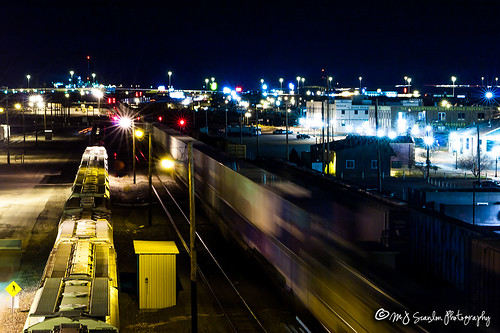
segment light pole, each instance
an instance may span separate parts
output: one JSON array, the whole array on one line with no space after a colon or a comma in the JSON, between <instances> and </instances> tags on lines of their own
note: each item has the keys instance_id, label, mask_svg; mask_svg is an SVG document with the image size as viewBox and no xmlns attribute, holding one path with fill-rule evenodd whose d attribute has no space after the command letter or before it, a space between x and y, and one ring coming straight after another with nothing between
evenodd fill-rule
<instances>
[{"instance_id":1,"label":"light pole","mask_svg":"<svg viewBox=\"0 0 500 333\"><path fill-rule=\"evenodd\" d=\"M171 86L171 81L172 71L168 71L169 83L168 88L172 87Z\"/></svg>"},{"instance_id":2,"label":"light pole","mask_svg":"<svg viewBox=\"0 0 500 333\"><path fill-rule=\"evenodd\" d=\"M70 85L72 88L73 84L73 79L74 71L72 70L69 72L71 77L71 83Z\"/></svg>"},{"instance_id":3,"label":"light pole","mask_svg":"<svg viewBox=\"0 0 500 333\"><path fill-rule=\"evenodd\" d=\"M22 110L22 115L23 133L23 162L24 160L24 156L26 153L26 143L25 126L25 120L24 107ZM20 103L16 103L15 106L16 110L18 110L19 111L22 107Z\"/></svg>"},{"instance_id":4,"label":"light pole","mask_svg":"<svg viewBox=\"0 0 500 333\"><path fill-rule=\"evenodd\" d=\"M408 77L407 81L408 79L409 90L408 88L408 93L411 94L411 84L412 78L410 77Z\"/></svg>"},{"instance_id":5,"label":"light pole","mask_svg":"<svg viewBox=\"0 0 500 333\"><path fill-rule=\"evenodd\" d=\"M302 77L298 76L296 77L297 83L297 94L299 94L299 90L301 78Z\"/></svg>"},{"instance_id":6,"label":"light pole","mask_svg":"<svg viewBox=\"0 0 500 333\"><path fill-rule=\"evenodd\" d=\"M484 76L481 77L482 85L484 88Z\"/></svg>"},{"instance_id":7,"label":"light pole","mask_svg":"<svg viewBox=\"0 0 500 333\"><path fill-rule=\"evenodd\" d=\"M497 89L498 87L498 77L495 78L496 84Z\"/></svg>"},{"instance_id":8,"label":"light pole","mask_svg":"<svg viewBox=\"0 0 500 333\"><path fill-rule=\"evenodd\" d=\"M454 93L455 87L455 82L457 78L454 76L453 77L452 75L451 80L453 84L452 87L453 85L453 95L452 93L453 97L455 97Z\"/></svg>"},{"instance_id":9,"label":"light pole","mask_svg":"<svg viewBox=\"0 0 500 333\"><path fill-rule=\"evenodd\" d=\"M303 77L301 78L302 84L302 88L304 88L304 86L305 78Z\"/></svg>"},{"instance_id":10,"label":"light pole","mask_svg":"<svg viewBox=\"0 0 500 333\"><path fill-rule=\"evenodd\" d=\"M479 124L477 124L477 154L478 172L478 184L480 187L481 179L481 171L480 152L480 133Z\"/></svg>"},{"instance_id":11,"label":"light pole","mask_svg":"<svg viewBox=\"0 0 500 333\"><path fill-rule=\"evenodd\" d=\"M205 89L208 90L209 90L209 84L208 86L209 82L209 80L207 77L205 80Z\"/></svg>"},{"instance_id":12,"label":"light pole","mask_svg":"<svg viewBox=\"0 0 500 333\"><path fill-rule=\"evenodd\" d=\"M280 86L280 90L282 90L282 88L283 78L279 78Z\"/></svg>"},{"instance_id":13,"label":"light pole","mask_svg":"<svg viewBox=\"0 0 500 333\"><path fill-rule=\"evenodd\" d=\"M98 102L98 116L100 116L100 103L101 97L102 99L104 95L103 92L99 89L94 89L92 92L93 95L97 98ZM92 121L93 123L95 122L94 115L94 108L93 111L93 117Z\"/></svg>"},{"instance_id":14,"label":"light pole","mask_svg":"<svg viewBox=\"0 0 500 333\"><path fill-rule=\"evenodd\" d=\"M430 154L429 150L431 145L434 143L434 139L430 132L429 128L427 128L427 133L425 137L424 138L424 144L425 142L427 152L426 157L426 163L427 174L426 177L428 182L430 178Z\"/></svg>"},{"instance_id":15,"label":"light pole","mask_svg":"<svg viewBox=\"0 0 500 333\"><path fill-rule=\"evenodd\" d=\"M362 83L362 78L363 77L359 76L359 87L361 93Z\"/></svg>"},{"instance_id":16,"label":"light pole","mask_svg":"<svg viewBox=\"0 0 500 333\"><path fill-rule=\"evenodd\" d=\"M132 160L133 168L133 184L136 184L136 180L135 159L135 135L136 137L134 120L128 117L121 117L119 120L119 126L123 129L127 130L131 128L132 130L132 142L133 148L132 146L133 153L132 151L133 157L133 162Z\"/></svg>"},{"instance_id":17,"label":"light pole","mask_svg":"<svg viewBox=\"0 0 500 333\"><path fill-rule=\"evenodd\" d=\"M95 84L95 79L96 75L97 74L93 73L92 72L93 84Z\"/></svg>"},{"instance_id":18,"label":"light pole","mask_svg":"<svg viewBox=\"0 0 500 333\"><path fill-rule=\"evenodd\" d=\"M10 132L8 116L8 105L7 105L5 110L6 112L6 116L7 134L7 163L10 164L10 151L9 146L10 136ZM4 109L0 107L0 113L3 113L4 111Z\"/></svg>"},{"instance_id":19,"label":"light pole","mask_svg":"<svg viewBox=\"0 0 500 333\"><path fill-rule=\"evenodd\" d=\"M197 290L196 279L197 275L196 258L196 249L195 245L196 239L195 205L195 194L194 171L193 148L193 143L188 141L188 174L190 213L190 243L191 265L191 306L192 328L192 332L197 332Z\"/></svg>"},{"instance_id":20,"label":"light pole","mask_svg":"<svg viewBox=\"0 0 500 333\"><path fill-rule=\"evenodd\" d=\"M32 75L27 74L29 75L26 75L27 81L27 85L29 91L30 86L29 83L31 76Z\"/></svg>"}]
</instances>

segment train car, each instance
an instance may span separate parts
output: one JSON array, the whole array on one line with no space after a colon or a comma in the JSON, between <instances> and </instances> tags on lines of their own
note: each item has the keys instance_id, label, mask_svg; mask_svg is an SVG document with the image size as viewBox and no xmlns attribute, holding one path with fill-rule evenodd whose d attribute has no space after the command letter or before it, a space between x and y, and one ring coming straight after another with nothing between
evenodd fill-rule
<instances>
[{"instance_id":1,"label":"train car","mask_svg":"<svg viewBox=\"0 0 500 333\"><path fill-rule=\"evenodd\" d=\"M107 154L104 147L88 147L84 153L72 188L72 192L66 203L59 224L55 243L48 260L24 327L24 332L50 333L61 332L119 332L118 291L116 256L113 240L113 231L109 199L109 184L107 166Z\"/></svg>"},{"instance_id":2,"label":"train car","mask_svg":"<svg viewBox=\"0 0 500 333\"><path fill-rule=\"evenodd\" d=\"M384 207L376 203L364 206L353 202L347 206L336 204L329 198L322 198L312 191L300 187L275 175L224 155L199 142L194 142L195 187L204 209L218 226L222 233L235 239L244 247L254 252L272 266L279 279L283 280L286 288L329 330L337 332L426 332L419 324L406 326L402 323L374 319L378 309L391 309L410 312L409 308L386 291L385 287L391 284L395 289L407 283L391 270L381 272L368 257L352 244L358 241L379 241L387 229ZM166 128L155 127L153 134L156 142L174 158L186 163L187 141L193 140ZM417 299L420 291L406 285L407 299ZM179 178L187 179L186 167L178 170ZM376 280L375 276L384 276Z\"/></svg>"}]
</instances>

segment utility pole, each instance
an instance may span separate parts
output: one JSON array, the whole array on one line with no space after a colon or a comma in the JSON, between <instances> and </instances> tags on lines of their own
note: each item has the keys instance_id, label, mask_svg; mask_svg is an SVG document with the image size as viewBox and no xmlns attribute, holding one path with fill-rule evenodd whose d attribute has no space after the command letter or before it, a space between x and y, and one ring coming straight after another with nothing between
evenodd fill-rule
<instances>
[{"instance_id":1,"label":"utility pole","mask_svg":"<svg viewBox=\"0 0 500 333\"><path fill-rule=\"evenodd\" d=\"M381 165L381 154L380 139L377 134L378 134L378 98L376 99L375 110L375 136L377 144L377 166L378 176L379 190L381 194L382 192L382 177L381 172L382 174Z\"/></svg>"},{"instance_id":2,"label":"utility pole","mask_svg":"<svg viewBox=\"0 0 500 333\"><path fill-rule=\"evenodd\" d=\"M476 124L477 128L477 154L478 172L478 184L480 187L481 179L481 172L480 153L480 135L479 124Z\"/></svg>"},{"instance_id":3,"label":"utility pole","mask_svg":"<svg viewBox=\"0 0 500 333\"><path fill-rule=\"evenodd\" d=\"M10 164L10 146L9 148L10 140L10 136L9 117L8 118L9 113L8 96L8 94L7 93L6 100L6 116L7 134L7 163Z\"/></svg>"},{"instance_id":4,"label":"utility pole","mask_svg":"<svg viewBox=\"0 0 500 333\"><path fill-rule=\"evenodd\" d=\"M195 193L194 172L193 149L193 143L188 141L188 173L190 213L190 243L191 275L190 273L191 281L191 318L192 332L197 332L197 290L196 279L197 275L196 258L196 250L195 243L196 239L195 204Z\"/></svg>"},{"instance_id":5,"label":"utility pole","mask_svg":"<svg viewBox=\"0 0 500 333\"><path fill-rule=\"evenodd\" d=\"M287 104L285 104L285 112L286 128L285 133L286 131L286 161L289 161L289 142L288 138L289 132L288 134L289 129L288 118L288 113Z\"/></svg>"},{"instance_id":6,"label":"utility pole","mask_svg":"<svg viewBox=\"0 0 500 333\"><path fill-rule=\"evenodd\" d=\"M256 158L260 157L259 156L259 135L258 128L259 130L258 122L259 124L258 110L257 106L255 110L256 116L256 141L257 145L256 150Z\"/></svg>"},{"instance_id":7,"label":"utility pole","mask_svg":"<svg viewBox=\"0 0 500 333\"><path fill-rule=\"evenodd\" d=\"M325 171L325 130L324 132L325 126L325 112L324 103L322 103L322 147L321 154L322 164L322 168L321 172L324 173Z\"/></svg>"},{"instance_id":8,"label":"utility pole","mask_svg":"<svg viewBox=\"0 0 500 333\"><path fill-rule=\"evenodd\" d=\"M146 130L148 134L148 171L149 195L148 216L148 225L152 227L152 174L151 170L152 160L152 136L151 127L149 123L146 123Z\"/></svg>"}]
</instances>

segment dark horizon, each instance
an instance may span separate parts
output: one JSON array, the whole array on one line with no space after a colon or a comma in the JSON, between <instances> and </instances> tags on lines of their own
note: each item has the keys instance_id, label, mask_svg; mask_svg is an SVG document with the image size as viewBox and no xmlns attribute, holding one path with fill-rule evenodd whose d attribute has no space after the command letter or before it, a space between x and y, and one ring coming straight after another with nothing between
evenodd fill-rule
<instances>
[{"instance_id":1,"label":"dark horizon","mask_svg":"<svg viewBox=\"0 0 500 333\"><path fill-rule=\"evenodd\" d=\"M278 78L284 77L284 84L296 83L295 76L306 77L305 85L322 84L321 76L332 75L339 86L359 86L358 76L363 76L362 85L375 89L404 83L404 75L412 77L412 85L415 89L426 84L451 84L450 77L455 74L458 84L480 84L482 75L489 84L500 74L500 66L495 17L500 5L492 1L464 5L446 1L438 4L427 0L414 5L398 2L345 4L323 1L299 5L283 2L216 2L184 5L153 1L137 3L130 1L91 1L84 4L56 2L49 3L18 4L10 3L2 6L7 14L2 21L5 34L1 58L4 66L0 72L0 85L15 88L27 85L26 74L31 74L31 86L60 81L67 82L70 70L85 78L88 74L86 55L90 56L90 73L97 73L97 80L106 83L148 86L168 85L168 70L173 71L172 82L174 86L186 89L200 89L206 77L216 77L220 85L239 85L248 90L258 89L262 77L270 87L279 87Z\"/></svg>"}]
</instances>

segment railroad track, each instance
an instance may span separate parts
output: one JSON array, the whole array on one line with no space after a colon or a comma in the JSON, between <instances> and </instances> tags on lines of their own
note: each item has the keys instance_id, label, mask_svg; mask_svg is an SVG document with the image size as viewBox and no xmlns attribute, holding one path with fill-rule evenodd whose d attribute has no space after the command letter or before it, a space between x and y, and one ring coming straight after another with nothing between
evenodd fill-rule
<instances>
[{"instance_id":1,"label":"railroad track","mask_svg":"<svg viewBox=\"0 0 500 333\"><path fill-rule=\"evenodd\" d=\"M228 331L237 332L310 332L303 323L285 306L280 309L280 291L266 279L265 272L259 268L255 260L249 259L247 255L234 244L228 243L212 225L202 212L197 211L196 215L197 241L197 259L198 281L208 288L226 321ZM158 175L153 183L153 192L159 202L171 225L177 234L186 252L189 253L189 202L186 190L172 183L166 184ZM266 286L262 287L263 282Z\"/></svg>"}]
</instances>

